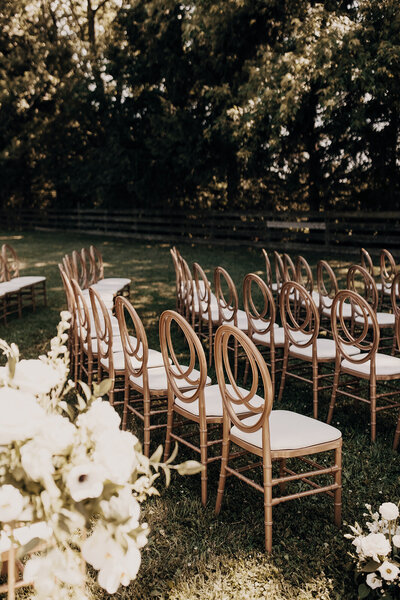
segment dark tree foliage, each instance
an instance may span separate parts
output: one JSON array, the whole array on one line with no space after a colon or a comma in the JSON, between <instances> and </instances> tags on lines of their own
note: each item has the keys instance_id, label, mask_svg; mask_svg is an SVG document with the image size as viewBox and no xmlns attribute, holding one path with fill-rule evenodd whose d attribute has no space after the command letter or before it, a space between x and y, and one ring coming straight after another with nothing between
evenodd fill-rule
<instances>
[{"instance_id":1,"label":"dark tree foliage","mask_svg":"<svg viewBox=\"0 0 400 600\"><path fill-rule=\"evenodd\" d=\"M146 207L174 207L285 210L295 207L321 211L325 208L400 209L399 158L400 80L400 5L398 0L317 1L311 0L200 0L190 3L171 0L3 0L0 11L0 193L1 204L16 211L28 206L45 207L99 206L117 208Z\"/></svg>"}]
</instances>

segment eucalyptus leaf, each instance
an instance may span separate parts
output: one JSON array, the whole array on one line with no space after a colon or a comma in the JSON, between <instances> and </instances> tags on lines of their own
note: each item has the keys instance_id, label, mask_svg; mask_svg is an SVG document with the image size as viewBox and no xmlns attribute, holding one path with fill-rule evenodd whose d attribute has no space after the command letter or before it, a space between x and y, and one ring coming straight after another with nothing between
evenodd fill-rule
<instances>
[{"instance_id":1,"label":"eucalyptus leaf","mask_svg":"<svg viewBox=\"0 0 400 600\"><path fill-rule=\"evenodd\" d=\"M16 551L16 557L19 559L23 557L27 554L32 552L38 547L42 540L40 538L36 537L35 537L22 546L19 547Z\"/></svg>"},{"instance_id":2,"label":"eucalyptus leaf","mask_svg":"<svg viewBox=\"0 0 400 600\"><path fill-rule=\"evenodd\" d=\"M367 563L361 568L361 572L367 573L371 573L375 571L379 568L381 563L372 560Z\"/></svg>"},{"instance_id":3,"label":"eucalyptus leaf","mask_svg":"<svg viewBox=\"0 0 400 600\"><path fill-rule=\"evenodd\" d=\"M365 584L363 583L358 586L358 596L359 600L362 600L368 597L370 592L370 588Z\"/></svg>"}]
</instances>

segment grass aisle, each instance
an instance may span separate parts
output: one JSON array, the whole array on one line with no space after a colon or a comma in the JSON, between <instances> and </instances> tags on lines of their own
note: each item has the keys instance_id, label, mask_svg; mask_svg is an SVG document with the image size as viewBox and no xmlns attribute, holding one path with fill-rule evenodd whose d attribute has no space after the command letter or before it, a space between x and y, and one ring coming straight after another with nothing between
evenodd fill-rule
<instances>
[{"instance_id":1,"label":"grass aisle","mask_svg":"<svg viewBox=\"0 0 400 600\"><path fill-rule=\"evenodd\" d=\"M161 598L171 600L248 600L253 599L298 600L349 600L357 597L353 581L352 561L348 555L352 545L342 537L347 531L345 524L340 531L334 528L332 500L327 497L315 496L282 504L274 509L273 555L264 554L263 507L262 495L238 481L229 479L220 516L216 518L213 513L219 469L215 464L209 467L209 499L207 508L203 509L200 502L200 478L175 476L168 491L159 481L160 497L151 499L144 508L144 517L151 526L152 534L142 556L142 566L136 581L115 596L122 600ZM7 327L1 326L0 336L19 345L22 358L34 357L47 350L50 338L54 336L60 310L65 308L65 300L57 265L65 254L94 242L104 255L106 276L127 276L132 278L132 301L144 323L151 347L158 349L158 318L163 309L175 307L175 278L167 244L143 244L125 241L103 241L66 233L2 233L0 239L15 246L23 265L21 274L42 274L47 276L49 308L40 306L35 314L27 310L21 319L11 319ZM344 444L343 467L343 521L352 524L363 519L364 503L369 501L376 509L383 500L397 502L399 498L399 456L391 451L396 419L394 414L379 414L377 444L370 445L368 407L342 402L336 407L333 424L342 430ZM245 274L251 271L262 275L264 265L260 250L239 247L231 249L182 246L181 250L190 265L196 259L206 270L212 280L212 269L219 263L228 270L239 288ZM310 387L288 382L281 406L311 416L312 406ZM322 395L320 402L320 416L323 420L327 414L329 397ZM350 262L338 261L331 257L331 264L342 273ZM97 600L109 598L94 582L93 591ZM192 456L181 448L178 462ZM320 256L307 256L314 268ZM159 434L151 448L163 442L163 435Z\"/></svg>"}]
</instances>

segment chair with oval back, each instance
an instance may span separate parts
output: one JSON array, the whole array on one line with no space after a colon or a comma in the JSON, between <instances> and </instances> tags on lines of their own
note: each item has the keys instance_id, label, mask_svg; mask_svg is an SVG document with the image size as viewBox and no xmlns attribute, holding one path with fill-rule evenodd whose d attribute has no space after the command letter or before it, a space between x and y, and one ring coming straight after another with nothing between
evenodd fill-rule
<instances>
[{"instance_id":1,"label":"chair with oval back","mask_svg":"<svg viewBox=\"0 0 400 600\"><path fill-rule=\"evenodd\" d=\"M91 285L96 284L101 288L107 289L115 295L119 295L121 294L129 298L130 292L131 279L124 277L104 277L104 264L101 252L92 244L89 249L89 256L91 263L88 279L92 282Z\"/></svg>"},{"instance_id":2,"label":"chair with oval back","mask_svg":"<svg viewBox=\"0 0 400 600\"><path fill-rule=\"evenodd\" d=\"M332 319L332 329L337 351L335 366L335 376L327 422L331 423L337 395L342 395L349 398L370 404L371 433L371 440L376 441L376 413L384 410L400 407L400 402L393 399L400 394L398 388L390 389L387 382L382 393L377 394L377 384L400 379L400 358L378 352L380 335L380 330L374 310L363 297L351 290L342 290L337 293L332 306L332 314L337 317ZM352 303L354 312L359 317L353 326L349 326L348 320L343 314L343 308L348 303ZM368 382L368 391L366 397L357 393L354 384L356 380ZM359 352L356 356L348 349L358 348Z\"/></svg>"},{"instance_id":3,"label":"chair with oval back","mask_svg":"<svg viewBox=\"0 0 400 600\"><path fill-rule=\"evenodd\" d=\"M175 274L175 283L176 305L176 310L181 314L183 314L183 303L182 296L183 286L183 282L181 266L177 249L174 247L170 249L170 253L172 258Z\"/></svg>"},{"instance_id":4,"label":"chair with oval back","mask_svg":"<svg viewBox=\"0 0 400 600\"><path fill-rule=\"evenodd\" d=\"M19 316L21 316L21 311L24 299L28 299L29 304L32 306L33 311L36 311L36 300L38 293L42 297L44 306L47 306L46 276L21 276L19 271L20 263L17 253L13 247L8 244L3 244L1 251L3 263L3 276L12 288L12 291L20 295L20 301L18 307Z\"/></svg>"},{"instance_id":5,"label":"chair with oval back","mask_svg":"<svg viewBox=\"0 0 400 600\"><path fill-rule=\"evenodd\" d=\"M284 281L296 281L297 279L297 271L294 263L291 257L286 253L283 254L284 276Z\"/></svg>"},{"instance_id":6,"label":"chair with oval back","mask_svg":"<svg viewBox=\"0 0 400 600\"><path fill-rule=\"evenodd\" d=\"M212 363L213 345L213 336L215 327L219 324L219 315L218 304L215 295L212 293L209 281L202 267L196 261L193 265L193 274L195 285L195 301L197 302L198 320L198 327L197 332L200 338L208 340L209 352L209 366L211 367ZM207 329L207 333L203 332L203 324Z\"/></svg>"},{"instance_id":7,"label":"chair with oval back","mask_svg":"<svg viewBox=\"0 0 400 600\"><path fill-rule=\"evenodd\" d=\"M361 248L360 251L360 262L361 266L367 270L372 277L374 277L374 267L372 259L369 253L365 248Z\"/></svg>"},{"instance_id":8,"label":"chair with oval back","mask_svg":"<svg viewBox=\"0 0 400 600\"><path fill-rule=\"evenodd\" d=\"M320 317L320 324L321 328L331 334L331 309L334 298L339 288L336 276L332 268L326 260L320 260L317 264L317 291L319 295L319 300L318 305ZM351 307L347 318L352 318Z\"/></svg>"},{"instance_id":9,"label":"chair with oval back","mask_svg":"<svg viewBox=\"0 0 400 600\"><path fill-rule=\"evenodd\" d=\"M62 265L58 263L58 266L66 297L68 311L71 313L70 327L68 331L68 348L71 359L71 370L74 374L74 380L76 384L78 380L79 352L78 325L77 322L77 311L74 292L71 283L71 281Z\"/></svg>"},{"instance_id":10,"label":"chair with oval back","mask_svg":"<svg viewBox=\"0 0 400 600\"><path fill-rule=\"evenodd\" d=\"M77 354L78 366L78 378L82 380L82 374L86 374L88 386L91 386L94 374L97 370L97 363L96 356L93 352L92 339L93 328L94 323L91 317L91 312L87 303L88 298L84 296L78 283L75 279L71 279L71 286L74 294L76 318L78 335L78 350Z\"/></svg>"},{"instance_id":11,"label":"chair with oval back","mask_svg":"<svg viewBox=\"0 0 400 600\"><path fill-rule=\"evenodd\" d=\"M381 291L380 298L380 308L384 305L386 301L390 301L391 289L392 283L397 271L396 263L394 258L392 254L386 249L382 249L380 255L380 277L381 281L379 286Z\"/></svg>"},{"instance_id":12,"label":"chair with oval back","mask_svg":"<svg viewBox=\"0 0 400 600\"><path fill-rule=\"evenodd\" d=\"M270 553L272 549L272 517L273 507L285 501L323 492L334 497L334 518L337 526L341 525L341 454L342 440L340 431L321 422L291 411L273 410L273 390L267 367L259 351L250 339L241 331L230 325L223 325L217 330L215 338L215 357L217 378L223 401L223 439L221 468L215 512L219 515L227 476L233 475L262 493L264 497L264 516L265 548ZM232 345L232 336L236 339L251 366L252 381L249 391L239 388L231 370L228 352L228 347ZM240 460L240 466L235 468L229 464L234 458L230 453L230 447L232 443L239 447L255 458L244 463L244 456ZM311 460L306 456L333 451L335 457L329 466L318 464L315 459ZM244 475L244 471L262 467L263 485ZM285 494L286 488L292 482L300 482L308 488L289 494ZM251 415L243 419L238 418L236 411L238 405L244 405ZM279 477L273 476L272 465L273 461L279 461ZM333 478L332 483L322 481L318 482L312 479L327 475ZM273 490L278 485L282 495L273 497ZM298 464L287 466L288 459ZM303 471L298 469L299 464L303 466Z\"/></svg>"},{"instance_id":13,"label":"chair with oval back","mask_svg":"<svg viewBox=\"0 0 400 600\"><path fill-rule=\"evenodd\" d=\"M285 281L285 267L283 261L281 257L277 251L274 251L274 258L275 276L277 288L277 294L279 294L282 286Z\"/></svg>"},{"instance_id":14,"label":"chair with oval back","mask_svg":"<svg viewBox=\"0 0 400 600\"><path fill-rule=\"evenodd\" d=\"M286 282L282 287L280 297L280 312L282 325L285 331L285 339L283 368L278 400L281 400L287 376L312 384L313 392L313 417L318 419L318 400L319 392L331 388L333 384L327 383L321 385L324 379L333 378L333 368L336 356L336 349L334 341L325 337L319 337L319 327L320 323L319 312L310 294L296 282ZM311 377L302 374L304 370L309 370L311 366ZM325 367L323 373L320 368Z\"/></svg>"},{"instance_id":15,"label":"chair with oval back","mask_svg":"<svg viewBox=\"0 0 400 600\"><path fill-rule=\"evenodd\" d=\"M266 282L267 285L273 294L276 294L278 289L278 284L275 282L273 282L273 277L271 264L267 251L263 248L262 250L265 262Z\"/></svg>"}]
</instances>

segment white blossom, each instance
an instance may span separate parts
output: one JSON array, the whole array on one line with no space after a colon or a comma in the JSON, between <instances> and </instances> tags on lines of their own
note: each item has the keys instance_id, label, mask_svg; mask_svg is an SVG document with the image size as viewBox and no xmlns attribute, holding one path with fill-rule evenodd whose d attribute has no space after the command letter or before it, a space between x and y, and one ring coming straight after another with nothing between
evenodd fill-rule
<instances>
[{"instance_id":1,"label":"white blossom","mask_svg":"<svg viewBox=\"0 0 400 600\"><path fill-rule=\"evenodd\" d=\"M373 589L379 588L382 587L382 580L377 577L376 573L369 573L366 577L366 582L369 587Z\"/></svg>"},{"instance_id":2,"label":"white blossom","mask_svg":"<svg viewBox=\"0 0 400 600\"><path fill-rule=\"evenodd\" d=\"M398 567L392 563L388 561L384 561L378 569L383 579L387 581L392 581L396 579L400 571Z\"/></svg>"},{"instance_id":3,"label":"white blossom","mask_svg":"<svg viewBox=\"0 0 400 600\"><path fill-rule=\"evenodd\" d=\"M391 502L385 502L387 503L383 503L379 508L379 511L383 518L389 521L391 521L397 519L399 515L399 510L397 506L393 503Z\"/></svg>"},{"instance_id":4,"label":"white blossom","mask_svg":"<svg viewBox=\"0 0 400 600\"><path fill-rule=\"evenodd\" d=\"M361 551L364 556L368 557L372 557L375 561L379 562L379 556L386 556L390 553L391 549L391 545L386 537L383 533L371 533L361 539Z\"/></svg>"},{"instance_id":5,"label":"white blossom","mask_svg":"<svg viewBox=\"0 0 400 600\"><path fill-rule=\"evenodd\" d=\"M12 485L7 484L0 487L0 521L7 523L17 520L20 516L24 507L24 500L20 491Z\"/></svg>"},{"instance_id":6,"label":"white blossom","mask_svg":"<svg viewBox=\"0 0 400 600\"><path fill-rule=\"evenodd\" d=\"M46 417L46 413L38 403L35 397L31 394L7 387L0 387L0 412L1 416L0 423L0 446L6 445L16 441L22 441L34 437L40 429Z\"/></svg>"},{"instance_id":7,"label":"white blossom","mask_svg":"<svg viewBox=\"0 0 400 600\"><path fill-rule=\"evenodd\" d=\"M73 467L66 477L66 484L74 501L79 502L88 498L98 498L101 494L103 490L104 474L103 470L96 465L90 462L87 462Z\"/></svg>"},{"instance_id":8,"label":"white blossom","mask_svg":"<svg viewBox=\"0 0 400 600\"><path fill-rule=\"evenodd\" d=\"M129 432L118 430L114 431L105 431L97 437L96 444L96 449L93 455L93 461L104 469L107 479L118 484L122 484L129 480L133 471L137 465L137 460L134 448L137 438Z\"/></svg>"},{"instance_id":9,"label":"white blossom","mask_svg":"<svg viewBox=\"0 0 400 600\"><path fill-rule=\"evenodd\" d=\"M59 371L53 365L47 364L38 359L20 360L16 365L15 373L10 383L22 391L30 393L34 395L48 394L53 388L59 385L63 382L63 378Z\"/></svg>"},{"instance_id":10,"label":"white blossom","mask_svg":"<svg viewBox=\"0 0 400 600\"><path fill-rule=\"evenodd\" d=\"M400 535L398 534L397 534L392 537L392 541L395 547L400 548Z\"/></svg>"}]
</instances>

